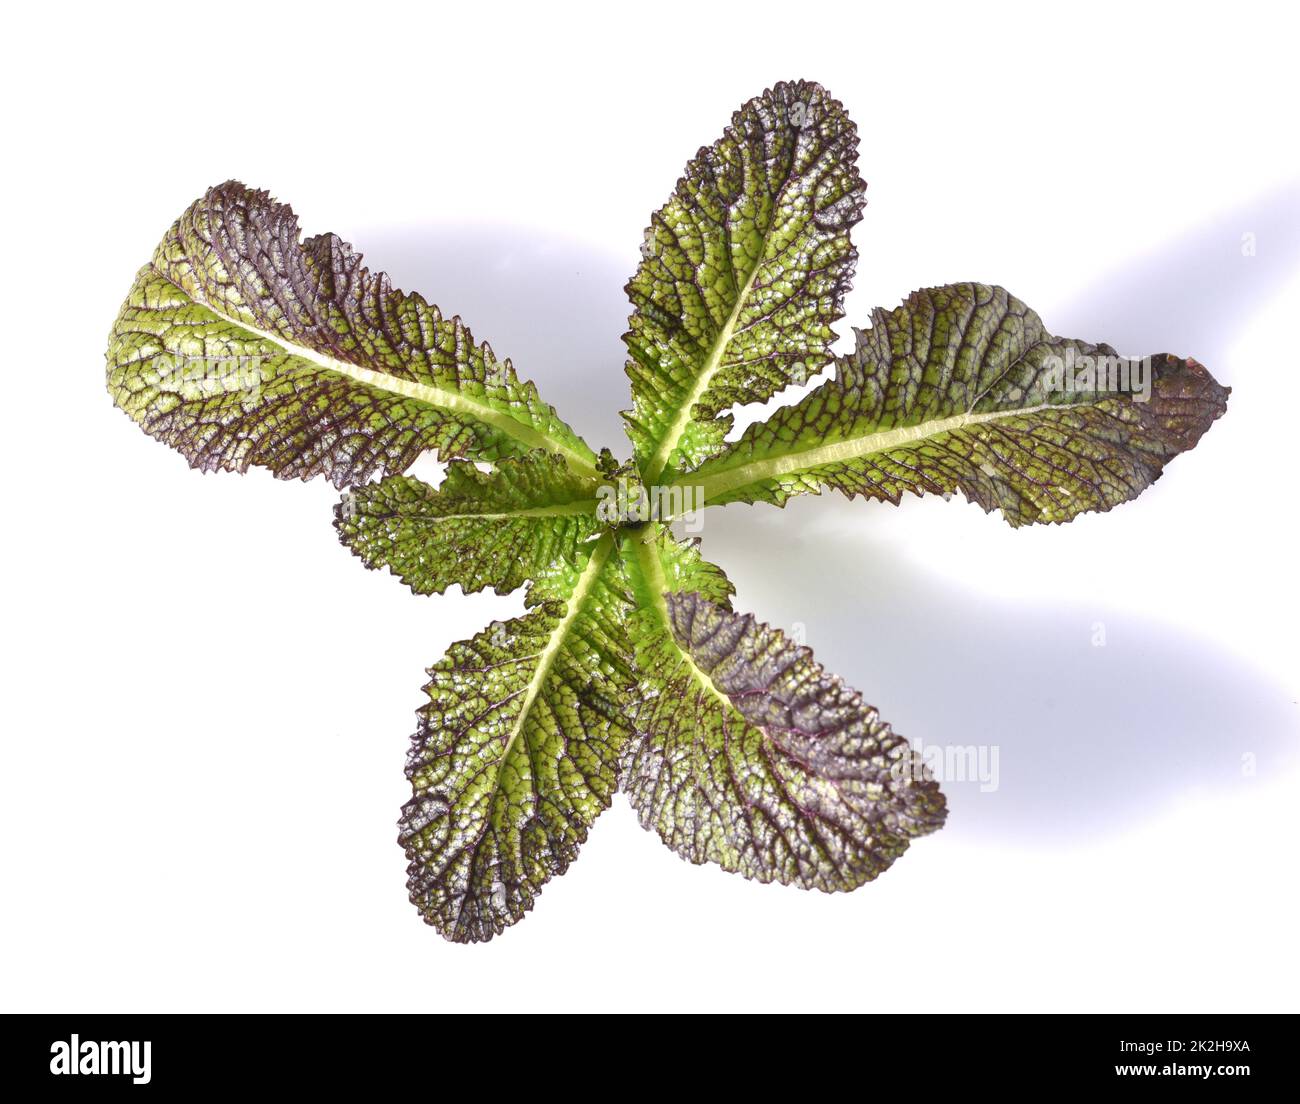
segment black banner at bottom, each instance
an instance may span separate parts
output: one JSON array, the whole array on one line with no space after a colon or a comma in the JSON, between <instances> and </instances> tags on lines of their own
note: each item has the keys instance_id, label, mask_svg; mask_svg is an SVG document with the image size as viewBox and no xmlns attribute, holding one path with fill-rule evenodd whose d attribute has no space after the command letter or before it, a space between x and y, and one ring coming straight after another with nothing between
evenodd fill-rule
<instances>
[{"instance_id":1,"label":"black banner at bottom","mask_svg":"<svg viewBox=\"0 0 1300 1104\"><path fill-rule=\"evenodd\" d=\"M85 1092L270 1088L345 1090L403 1087L445 1092L448 1075L502 1077L512 1087L535 1070L548 1092L578 1092L579 1069L593 1058L603 1070L618 1060L636 1068L664 1069L664 1043L653 1040L654 1029L640 1028L616 1048L609 1045L610 1024L531 1028L486 1027L477 1017L448 1017L425 1025L420 1016L194 1015L6 1016L0 1035L4 1082L21 1087ZM729 1016L726 1070L716 1070L730 1085L768 1077L775 1054L806 1072L834 1054L834 1078L851 1078L856 1063L892 1076L917 1076L926 1089L1059 1085L1087 1088L1121 1085L1208 1086L1216 1091L1284 1088L1296 1080L1293 1017L1190 1015L1050 1015L1026 1016L864 1016L868 1024L811 1022L796 1030L783 1023L776 1040L747 1018ZM717 1027L672 1027L669 1062L698 1086Z\"/></svg>"}]
</instances>

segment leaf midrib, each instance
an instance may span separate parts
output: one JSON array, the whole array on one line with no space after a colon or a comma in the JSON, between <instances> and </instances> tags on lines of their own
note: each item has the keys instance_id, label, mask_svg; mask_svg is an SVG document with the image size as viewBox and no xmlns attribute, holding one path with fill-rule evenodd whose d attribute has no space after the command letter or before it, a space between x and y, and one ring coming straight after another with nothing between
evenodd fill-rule
<instances>
[{"instance_id":1,"label":"leaf midrib","mask_svg":"<svg viewBox=\"0 0 1300 1104\"><path fill-rule=\"evenodd\" d=\"M661 478L670 457L693 418L693 409L707 390L713 378L720 369L722 361L763 260L771 227L765 232L757 260L738 296L734 307L715 341L714 346L691 390L678 409L674 422L653 454L643 479L647 484L653 484Z\"/></svg>"},{"instance_id":2,"label":"leaf midrib","mask_svg":"<svg viewBox=\"0 0 1300 1104\"><path fill-rule=\"evenodd\" d=\"M707 506L709 499L763 481L898 448L913 447L943 434L992 421L1015 418L1057 408L1054 404L1045 403L1029 407L992 411L977 414L970 412L846 439L828 444L772 456L701 476L697 473L684 475L670 485L675 487L688 485L698 488Z\"/></svg>"},{"instance_id":3,"label":"leaf midrib","mask_svg":"<svg viewBox=\"0 0 1300 1104\"><path fill-rule=\"evenodd\" d=\"M529 714L572 625L581 611L583 605L610 554L613 541L613 533L607 533L595 546L585 567L569 597L565 614L556 625L546 646L539 655L539 659L514 725L502 751L501 760L503 765L523 729ZM500 779L498 771L497 787L499 791Z\"/></svg>"},{"instance_id":4,"label":"leaf midrib","mask_svg":"<svg viewBox=\"0 0 1300 1104\"><path fill-rule=\"evenodd\" d=\"M692 656L677 642L666 601L667 583L655 538L652 534L645 538L634 538L634 554L644 587L646 600L661 622L665 637L677 651L692 677L706 692L720 703L728 713L735 713L743 723L744 719L727 695L718 688L709 674L697 665Z\"/></svg>"},{"instance_id":5,"label":"leaf midrib","mask_svg":"<svg viewBox=\"0 0 1300 1104\"><path fill-rule=\"evenodd\" d=\"M338 359L305 346L299 345L225 312L192 292L178 287L179 291L228 324L240 329L292 356L365 385L439 408L467 415L490 426L530 449L541 449L561 455L574 473L584 478L595 480L599 478L599 472L591 461L565 442L559 441L477 399L446 388L405 379ZM155 267L154 272L172 284L172 278Z\"/></svg>"},{"instance_id":6,"label":"leaf midrib","mask_svg":"<svg viewBox=\"0 0 1300 1104\"><path fill-rule=\"evenodd\" d=\"M487 798L488 815L474 844L475 850L484 833L488 831L493 819L492 809L502 788L502 773L513 748L526 727L527 720L568 634L609 557L613 544L613 533L607 533L595 546L587 563L569 596L565 613L553 629L546 645L537 655L537 663L524 695L520 708L499 756L491 792ZM460 928L468 893L461 900L454 928Z\"/></svg>"},{"instance_id":7,"label":"leaf midrib","mask_svg":"<svg viewBox=\"0 0 1300 1104\"><path fill-rule=\"evenodd\" d=\"M722 366L722 360L758 274L765 262L768 245L780 206L794 179L788 174L771 204L768 223L763 231L754 265L738 294L735 305L717 338L703 369L697 378L686 400L680 405L673 425L657 447L643 475L643 482L654 484L661 478L667 467L668 460L693 419L693 409L707 391L712 379Z\"/></svg>"}]
</instances>

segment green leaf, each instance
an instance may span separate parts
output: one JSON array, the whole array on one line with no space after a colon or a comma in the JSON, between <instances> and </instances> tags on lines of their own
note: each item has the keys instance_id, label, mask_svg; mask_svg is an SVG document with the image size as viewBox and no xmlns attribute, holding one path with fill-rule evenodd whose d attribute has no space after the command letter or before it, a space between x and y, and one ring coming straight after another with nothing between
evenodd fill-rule
<instances>
[{"instance_id":1,"label":"green leaf","mask_svg":"<svg viewBox=\"0 0 1300 1104\"><path fill-rule=\"evenodd\" d=\"M618 777L618 760L630 730L626 722L632 681L626 623L631 601L612 533L604 535L581 567L562 565L529 592L534 607L524 616L489 627L471 640L456 644L430 672L429 702L422 710L406 768L415 793L403 808L399 839L408 857L408 890L425 920L454 942L487 941L528 912L545 881L569 867L596 816L609 805Z\"/></svg>"},{"instance_id":2,"label":"green leaf","mask_svg":"<svg viewBox=\"0 0 1300 1104\"><path fill-rule=\"evenodd\" d=\"M458 317L448 320L419 296L394 290L385 274L369 272L351 247L332 234L301 240L292 209L233 181L212 189L175 222L138 278L113 328L107 355L109 390L115 402L152 436L179 450L198 469L244 471L257 464L284 478L324 475L340 487L381 474L400 474L426 449L443 456L488 460L541 448L562 455L577 474L595 479L594 454L537 394L533 384L519 381L509 361L498 361L486 344L478 345Z\"/></svg>"},{"instance_id":3,"label":"green leaf","mask_svg":"<svg viewBox=\"0 0 1300 1104\"><path fill-rule=\"evenodd\" d=\"M1085 511L1103 511L1135 497L1159 477L1169 460L1192 447L1225 408L1228 394L1198 362L1165 354L1130 363L1117 357L1113 348L1050 336L1036 314L1001 288L969 283L916 291L896 311L874 311L872 329L857 332L857 352L839 361L837 375L793 406L781 408L681 481L700 488L707 504L738 501L784 503L791 495L827 488L897 503L904 492L961 493L987 510L1000 509L1013 526L1036 522L1065 522ZM1140 394L1144 372L1149 394Z\"/></svg>"},{"instance_id":4,"label":"green leaf","mask_svg":"<svg viewBox=\"0 0 1300 1104\"><path fill-rule=\"evenodd\" d=\"M643 704L636 716L637 739L625 745L622 785L645 828L655 830L673 850L693 863L711 862L750 878L830 891L850 890L876 877L906 850L911 839L941 828L946 815L945 800L917 754L861 698L780 632L691 594L669 592L657 606L637 612ZM647 562L641 585L655 589L653 562ZM651 619L661 620L662 631L656 632Z\"/></svg>"},{"instance_id":5,"label":"green leaf","mask_svg":"<svg viewBox=\"0 0 1300 1104\"><path fill-rule=\"evenodd\" d=\"M652 538L647 538L645 534L633 532L624 540L623 553L629 564L629 576L633 575L638 555L644 555L643 544L649 539L656 553L661 589L666 592L693 592L726 609L730 609L730 600L736 590L721 568L702 557L699 552L699 538L678 540L664 527Z\"/></svg>"},{"instance_id":6,"label":"green leaf","mask_svg":"<svg viewBox=\"0 0 1300 1104\"><path fill-rule=\"evenodd\" d=\"M657 483L665 470L689 468L720 448L732 417L719 415L733 404L762 401L789 384L806 381L829 364L833 325L839 319L857 256L848 233L861 216L865 187L856 170L857 133L843 108L817 84L782 82L736 111L722 139L696 153L667 204L654 215L643 245L643 260L626 289L634 308L626 340L634 407L624 415L645 483Z\"/></svg>"},{"instance_id":7,"label":"green leaf","mask_svg":"<svg viewBox=\"0 0 1300 1104\"><path fill-rule=\"evenodd\" d=\"M574 474L560 456L538 452L525 457L503 459L492 472L481 472L472 462L452 461L438 489L410 476L394 476L347 493L335 509L335 526L341 541L371 568L387 567L419 594L439 593L456 583L467 593L491 587L499 593L512 592L559 560L578 556L579 546L597 533L596 503L590 482Z\"/></svg>"}]
</instances>

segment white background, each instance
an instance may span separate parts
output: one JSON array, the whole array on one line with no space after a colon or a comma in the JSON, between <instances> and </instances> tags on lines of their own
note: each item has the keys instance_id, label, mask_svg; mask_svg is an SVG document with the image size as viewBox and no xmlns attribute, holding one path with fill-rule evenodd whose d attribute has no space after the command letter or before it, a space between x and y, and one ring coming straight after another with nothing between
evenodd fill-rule
<instances>
[{"instance_id":1,"label":"white background","mask_svg":"<svg viewBox=\"0 0 1300 1104\"><path fill-rule=\"evenodd\" d=\"M1296 1010L1297 800L1296 327L1300 274L1300 148L1295 141L1295 37L1264 6L1028 8L694 3L433 13L432 5L169 4L10 12L5 82L4 716L0 785L0 1004L9 1010L944 1009ZM619 446L625 299L644 225L697 147L715 139L734 108L778 78L819 79L857 118L870 205L855 237L862 256L843 331L919 286L969 279L1001 283L1038 310L1054 333L1113 343L1121 352L1193 354L1234 390L1227 416L1139 502L1059 528L1017 532L966 503L910 500L901 508L828 498L708 514L704 546L738 584L737 605L778 626L801 624L817 654L914 740L999 747L999 790L950 784L951 820L876 883L839 897L759 885L678 860L616 799L567 875L550 883L527 919L487 946L451 946L422 924L407 900L394 820L406 793L402 764L426 668L453 642L520 608L519 597L414 598L389 575L365 571L334 539L329 485L197 474L113 409L103 387L104 338L134 275L174 217L208 186L233 176L293 203L307 232L338 231L399 283L462 315L597 445Z\"/></svg>"}]
</instances>

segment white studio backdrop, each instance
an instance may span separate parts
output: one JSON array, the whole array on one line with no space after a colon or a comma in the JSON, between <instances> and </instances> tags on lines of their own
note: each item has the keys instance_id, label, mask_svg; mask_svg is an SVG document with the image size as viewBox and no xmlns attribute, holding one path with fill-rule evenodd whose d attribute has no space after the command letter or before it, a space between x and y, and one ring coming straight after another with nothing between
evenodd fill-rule
<instances>
[{"instance_id":1,"label":"white studio backdrop","mask_svg":"<svg viewBox=\"0 0 1300 1104\"><path fill-rule=\"evenodd\" d=\"M1292 47L1279 7L904 5L457 6L226 3L12 12L5 83L5 328L9 344L0 788L0 1004L7 1010L1295 1010L1300 955L1294 938L1300 726L1293 380L1300 271L1300 171ZM696 149L717 137L733 109L777 80L799 76L823 82L857 119L869 207L854 236L861 256L841 335L917 287L968 279L1002 284L1037 309L1052 332L1111 343L1122 352L1193 354L1234 391L1226 416L1137 503L1063 527L1020 532L960 501L910 500L899 508L829 497L707 514L703 548L738 584L737 607L805 635L819 656L915 742L997 747L997 788L950 783L951 820L872 886L834 897L760 885L676 859L616 798L567 875L550 883L528 919L485 947L451 946L423 925L407 900L394 820L408 790L401 768L426 669L453 642L522 607L519 596L415 598L390 575L366 571L334 538L329 485L198 474L116 412L103 389L104 338L133 277L171 221L208 186L234 176L293 204L307 233L336 230L396 282L461 315L595 444L622 450L624 285L648 220Z\"/></svg>"}]
</instances>

